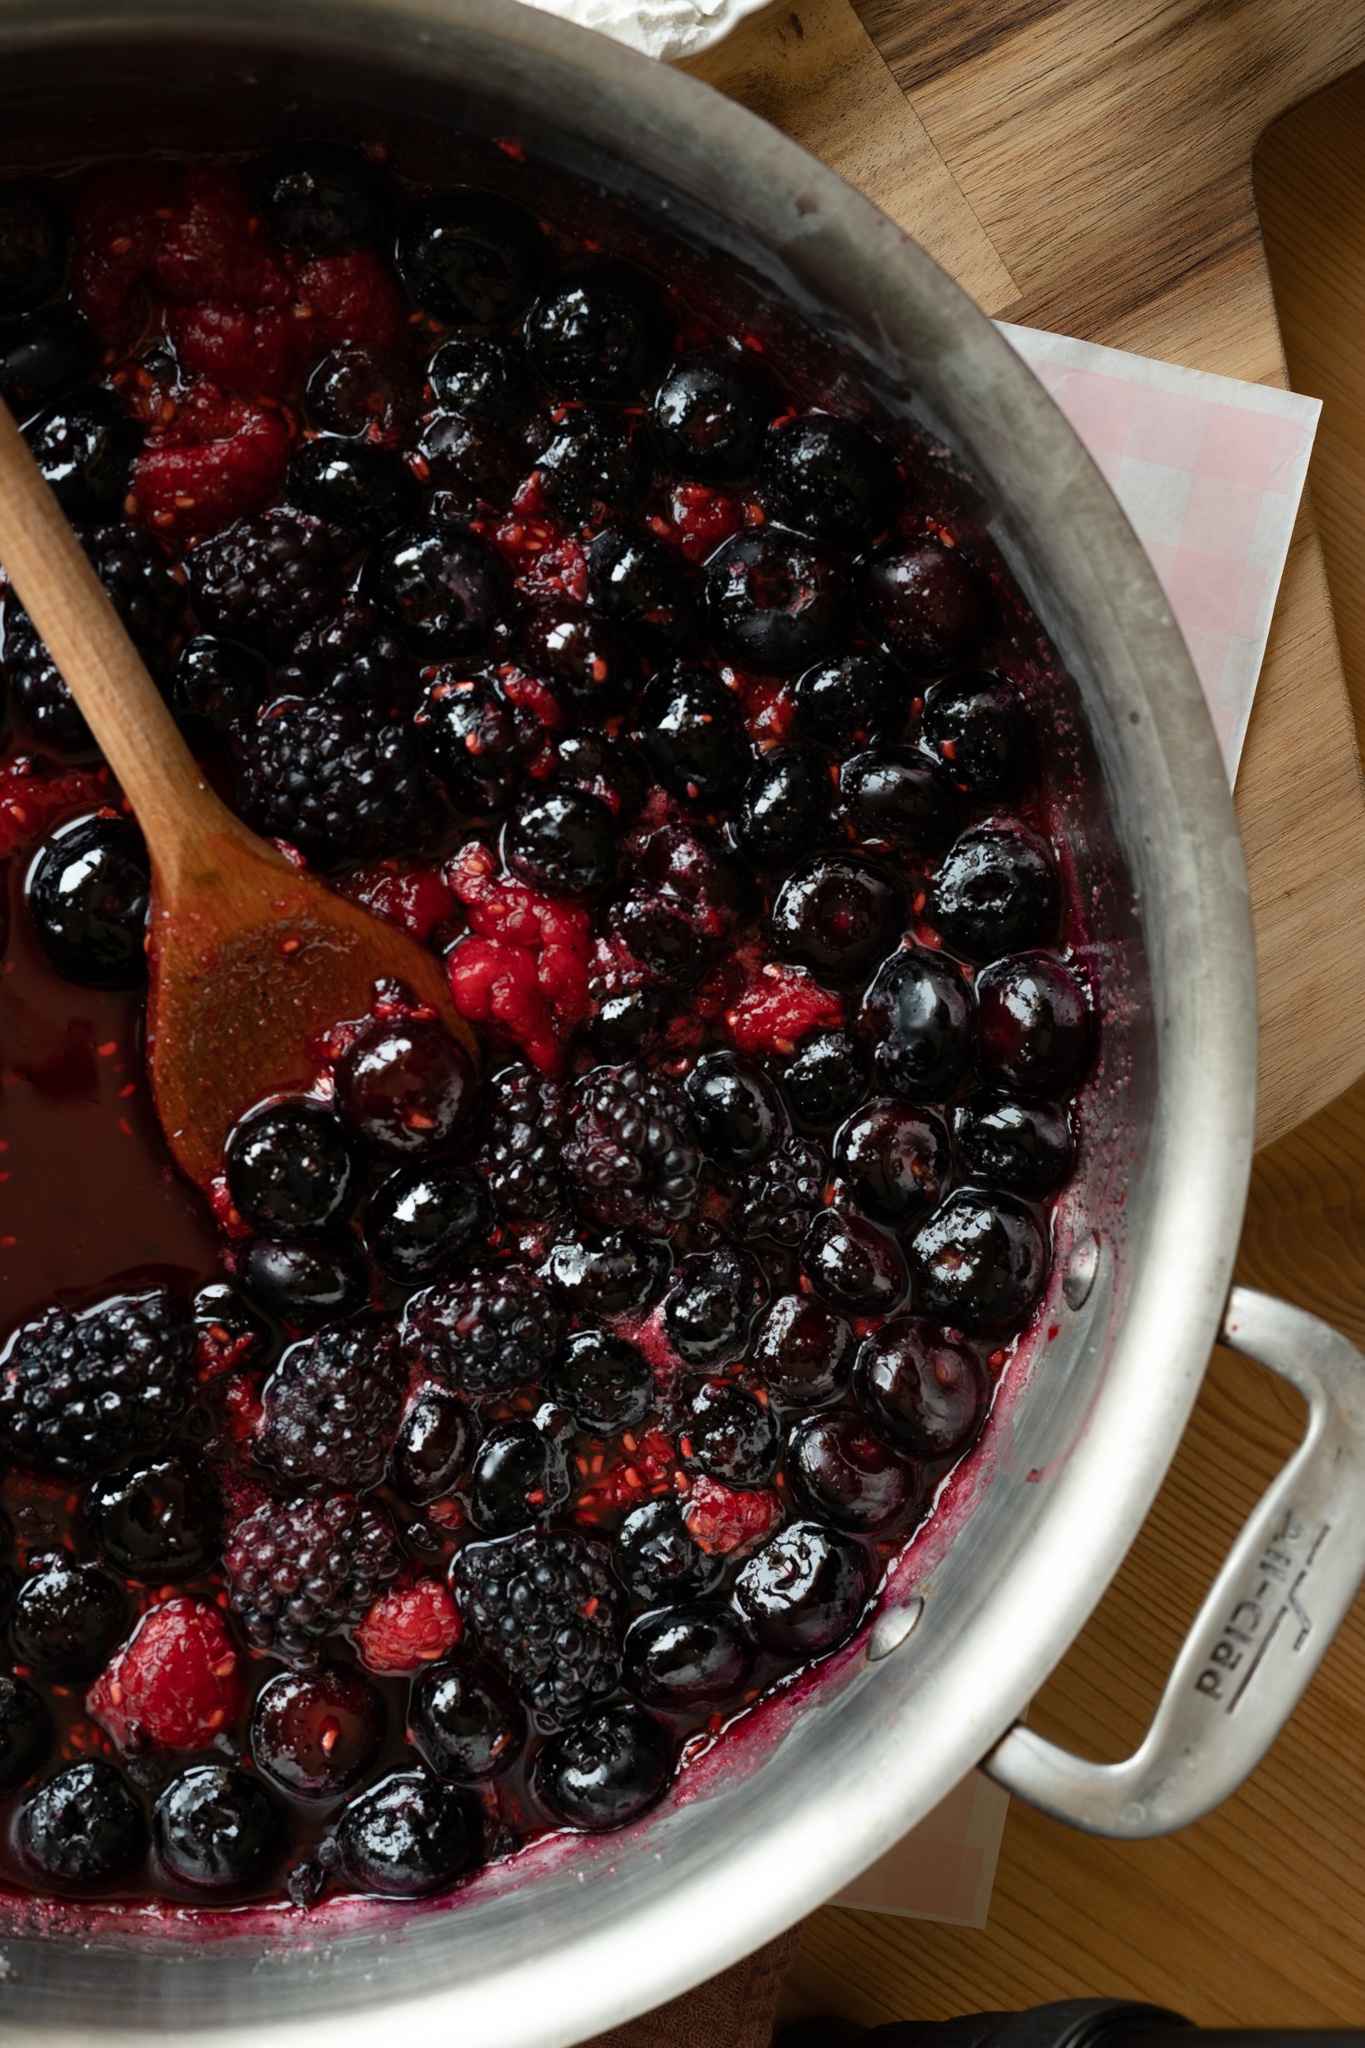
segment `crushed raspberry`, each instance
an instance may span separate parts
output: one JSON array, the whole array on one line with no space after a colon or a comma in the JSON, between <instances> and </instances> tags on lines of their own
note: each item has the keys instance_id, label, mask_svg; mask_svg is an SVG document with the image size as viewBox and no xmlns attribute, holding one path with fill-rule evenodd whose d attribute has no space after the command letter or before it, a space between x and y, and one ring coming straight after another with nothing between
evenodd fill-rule
<instances>
[{"instance_id":1,"label":"crushed raspberry","mask_svg":"<svg viewBox=\"0 0 1365 2048\"><path fill-rule=\"evenodd\" d=\"M110 336L123 334L135 321L134 302L138 286L151 270L166 220L180 201L182 171L170 165L143 163L103 170L81 192L73 209L72 277L74 298L80 310L100 332Z\"/></svg>"},{"instance_id":2,"label":"crushed raspberry","mask_svg":"<svg viewBox=\"0 0 1365 2048\"><path fill-rule=\"evenodd\" d=\"M565 709L549 685L511 665L499 669L499 680L504 694L514 706L529 713L548 732L562 731L569 721ZM553 773L556 762L555 754L545 749L545 774ZM539 759L532 759L528 771L534 778L540 766Z\"/></svg>"},{"instance_id":3,"label":"crushed raspberry","mask_svg":"<svg viewBox=\"0 0 1365 2048\"><path fill-rule=\"evenodd\" d=\"M704 1475L696 1478L682 1512L685 1525L700 1549L710 1554L729 1555L753 1547L776 1529L783 1519L784 1509L780 1495L772 1488L736 1489Z\"/></svg>"},{"instance_id":4,"label":"crushed raspberry","mask_svg":"<svg viewBox=\"0 0 1365 2048\"><path fill-rule=\"evenodd\" d=\"M171 1751L198 1749L241 1720L246 1702L241 1655L232 1640L220 1608L180 1596L150 1610L87 1693L86 1709L126 1755L148 1747Z\"/></svg>"},{"instance_id":5,"label":"crushed raspberry","mask_svg":"<svg viewBox=\"0 0 1365 2048\"><path fill-rule=\"evenodd\" d=\"M558 1073L564 1064L566 1039L589 1015L590 914L584 906L543 896L500 872L495 854L481 841L471 841L456 854L446 869L446 881L467 912L471 932L451 952L448 968L455 1005L471 1022L500 1025L541 1072Z\"/></svg>"},{"instance_id":6,"label":"crushed raspberry","mask_svg":"<svg viewBox=\"0 0 1365 2048\"><path fill-rule=\"evenodd\" d=\"M191 168L185 172L179 200L164 224L152 266L153 279L168 299L187 306L212 303L249 308L288 306L294 294L286 267L237 179L213 169Z\"/></svg>"},{"instance_id":7,"label":"crushed raspberry","mask_svg":"<svg viewBox=\"0 0 1365 2048\"><path fill-rule=\"evenodd\" d=\"M162 441L138 455L133 466L133 493L141 516L158 532L191 537L259 509L275 495L287 466L291 445L290 429L280 414L240 404L231 432L222 438L200 438L191 431L196 423L180 413ZM173 437L178 425L185 434L183 441Z\"/></svg>"},{"instance_id":8,"label":"crushed raspberry","mask_svg":"<svg viewBox=\"0 0 1365 2048\"><path fill-rule=\"evenodd\" d=\"M576 1474L583 1483L573 1509L576 1519L591 1524L611 1523L648 1499L673 1491L678 1467L675 1446L658 1428L643 1431L638 1438L627 1432L619 1441L621 1446L594 1443L575 1458Z\"/></svg>"},{"instance_id":9,"label":"crushed raspberry","mask_svg":"<svg viewBox=\"0 0 1365 2048\"><path fill-rule=\"evenodd\" d=\"M306 313L313 331L312 349L321 352L345 343L381 351L392 346L406 327L406 306L396 281L372 251L360 250L350 254L321 257L301 264L295 274L300 313Z\"/></svg>"},{"instance_id":10,"label":"crushed raspberry","mask_svg":"<svg viewBox=\"0 0 1365 2048\"><path fill-rule=\"evenodd\" d=\"M743 1052L757 1054L790 1052L801 1038L820 1025L839 1025L844 1015L840 998L822 988L804 968L767 961L735 1006L726 1012L726 1021L735 1045Z\"/></svg>"},{"instance_id":11,"label":"crushed raspberry","mask_svg":"<svg viewBox=\"0 0 1365 2048\"><path fill-rule=\"evenodd\" d=\"M195 1374L200 1383L207 1384L230 1373L238 1373L259 1347L261 1340L259 1332L250 1329L234 1335L223 1323L212 1323L197 1329L195 1355Z\"/></svg>"},{"instance_id":12,"label":"crushed raspberry","mask_svg":"<svg viewBox=\"0 0 1365 2048\"><path fill-rule=\"evenodd\" d=\"M726 670L722 672L725 680L737 684L746 728L753 743L766 747L783 742L791 736L794 710L784 681L774 677L743 674Z\"/></svg>"},{"instance_id":13,"label":"crushed raspberry","mask_svg":"<svg viewBox=\"0 0 1365 2048\"><path fill-rule=\"evenodd\" d=\"M339 880L336 887L351 900L425 944L438 926L449 921L456 912L455 899L443 876L429 868L390 859L353 872Z\"/></svg>"},{"instance_id":14,"label":"crushed raspberry","mask_svg":"<svg viewBox=\"0 0 1365 2048\"><path fill-rule=\"evenodd\" d=\"M221 1395L226 1426L231 1439L250 1456L253 1452L254 1441L265 1411L260 1396L260 1381L258 1376L247 1372L237 1372L222 1382Z\"/></svg>"},{"instance_id":15,"label":"crushed raspberry","mask_svg":"<svg viewBox=\"0 0 1365 2048\"><path fill-rule=\"evenodd\" d=\"M0 859L9 857L42 837L65 812L109 805L116 792L109 768L71 770L65 773L50 773L31 756L20 756L0 766Z\"/></svg>"},{"instance_id":16,"label":"crushed raspberry","mask_svg":"<svg viewBox=\"0 0 1365 2048\"><path fill-rule=\"evenodd\" d=\"M301 348L306 340L308 325L291 311L255 310L211 304L186 308L172 307L167 325L182 367L193 376L206 378L235 392L279 399L289 394L296 378Z\"/></svg>"},{"instance_id":17,"label":"crushed raspberry","mask_svg":"<svg viewBox=\"0 0 1365 2048\"><path fill-rule=\"evenodd\" d=\"M679 482L668 491L666 516L650 522L662 538L676 546L690 562L701 564L745 522L742 504L733 494L695 482Z\"/></svg>"},{"instance_id":18,"label":"crushed raspberry","mask_svg":"<svg viewBox=\"0 0 1365 2048\"><path fill-rule=\"evenodd\" d=\"M586 556L580 541L566 535L562 524L550 513L543 498L538 471L533 471L517 490L511 515L490 532L489 538L505 562L520 595L529 600L566 597L577 603L586 602L588 591Z\"/></svg>"},{"instance_id":19,"label":"crushed raspberry","mask_svg":"<svg viewBox=\"0 0 1365 2048\"><path fill-rule=\"evenodd\" d=\"M549 1004L540 990L536 957L528 949L471 935L458 941L449 958L448 971L454 1007L472 1024L498 1027L523 1050L539 1072L557 1074L564 1064L564 1048L554 1029Z\"/></svg>"},{"instance_id":20,"label":"crushed raspberry","mask_svg":"<svg viewBox=\"0 0 1365 2048\"><path fill-rule=\"evenodd\" d=\"M462 1631L460 1615L450 1594L440 1581L426 1577L413 1584L392 1590L380 1598L354 1628L353 1639L362 1662L374 1673L397 1676L410 1675L446 1656L459 1642Z\"/></svg>"}]
</instances>

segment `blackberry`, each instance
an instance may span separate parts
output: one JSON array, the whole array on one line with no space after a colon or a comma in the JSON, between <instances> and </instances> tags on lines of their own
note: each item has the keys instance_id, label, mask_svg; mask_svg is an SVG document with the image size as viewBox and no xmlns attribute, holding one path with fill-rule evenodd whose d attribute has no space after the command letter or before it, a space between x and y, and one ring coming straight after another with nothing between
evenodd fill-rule
<instances>
[{"instance_id":1,"label":"blackberry","mask_svg":"<svg viewBox=\"0 0 1365 2048\"><path fill-rule=\"evenodd\" d=\"M302 628L324 614L332 595L337 567L332 539L323 521L313 516L288 510L273 510L239 520L201 541L186 558L195 607L213 631L273 653L283 652Z\"/></svg>"},{"instance_id":2,"label":"blackberry","mask_svg":"<svg viewBox=\"0 0 1365 2048\"><path fill-rule=\"evenodd\" d=\"M380 1507L341 1492L326 1498L264 1503L238 1525L225 1546L224 1562L230 1601L252 1646L291 1659L311 1657L320 1639L360 1620L398 1571L403 1556L390 1520Z\"/></svg>"},{"instance_id":3,"label":"blackberry","mask_svg":"<svg viewBox=\"0 0 1365 2048\"><path fill-rule=\"evenodd\" d=\"M405 1385L397 1336L376 1318L367 1315L347 1326L332 1326L288 1348L266 1384L263 1395L264 1413L255 1441L262 1460L298 1486L324 1482L336 1486L365 1488L380 1478L398 1427Z\"/></svg>"},{"instance_id":4,"label":"blackberry","mask_svg":"<svg viewBox=\"0 0 1365 2048\"><path fill-rule=\"evenodd\" d=\"M493 1265L429 1289L409 1301L402 1330L409 1357L465 1392L477 1394L542 1379L559 1346L564 1318L540 1278L522 1263Z\"/></svg>"},{"instance_id":5,"label":"blackberry","mask_svg":"<svg viewBox=\"0 0 1365 2048\"><path fill-rule=\"evenodd\" d=\"M739 1234L747 1243L766 1238L783 1245L795 1245L801 1240L814 1214L821 1208L830 1165L821 1147L806 1138L788 1137L759 1167L737 1179L735 1215Z\"/></svg>"},{"instance_id":6,"label":"blackberry","mask_svg":"<svg viewBox=\"0 0 1365 2048\"><path fill-rule=\"evenodd\" d=\"M375 607L364 598L349 594L334 611L304 629L276 670L281 693L306 696L325 695L337 700L378 706L387 709L410 706L417 689L415 669L399 637L384 626Z\"/></svg>"},{"instance_id":7,"label":"blackberry","mask_svg":"<svg viewBox=\"0 0 1365 2048\"><path fill-rule=\"evenodd\" d=\"M167 674L181 625L182 596L165 557L153 538L140 528L103 524L77 529L83 547L118 614L155 678ZM4 600L4 669L23 724L36 740L68 752L92 751L96 743L18 597L10 590Z\"/></svg>"},{"instance_id":8,"label":"blackberry","mask_svg":"<svg viewBox=\"0 0 1365 2048\"><path fill-rule=\"evenodd\" d=\"M524 1064L504 1069L489 1085L481 1142L476 1159L500 1215L513 1222L548 1222L565 1213L570 1203L569 1189L561 1164L561 1153L568 1131L560 1088Z\"/></svg>"},{"instance_id":9,"label":"blackberry","mask_svg":"<svg viewBox=\"0 0 1365 2048\"><path fill-rule=\"evenodd\" d=\"M161 1288L137 1294L114 1296L79 1314L54 1306L13 1334L0 1360L0 1438L14 1463L48 1477L84 1479L102 1466L159 1443L178 1422L188 1403L195 1328L187 1305Z\"/></svg>"},{"instance_id":10,"label":"blackberry","mask_svg":"<svg viewBox=\"0 0 1365 2048\"><path fill-rule=\"evenodd\" d=\"M635 1227L656 1235L691 1218L699 1200L700 1158L685 1097L666 1077L636 1066L596 1068L576 1083L568 1101L573 1131L564 1148L564 1162L576 1185L584 1207L602 1225Z\"/></svg>"},{"instance_id":11,"label":"blackberry","mask_svg":"<svg viewBox=\"0 0 1365 2048\"><path fill-rule=\"evenodd\" d=\"M420 846L432 827L430 789L407 728L375 706L289 698L269 706L236 740L243 813L264 836L286 840L318 865L331 865L344 858L368 859Z\"/></svg>"},{"instance_id":12,"label":"blackberry","mask_svg":"<svg viewBox=\"0 0 1365 2048\"><path fill-rule=\"evenodd\" d=\"M451 1581L471 1629L523 1697L540 1732L561 1728L616 1689L620 1676L621 1601L607 1546L575 1532L526 1532L466 1547L455 1559Z\"/></svg>"}]
</instances>

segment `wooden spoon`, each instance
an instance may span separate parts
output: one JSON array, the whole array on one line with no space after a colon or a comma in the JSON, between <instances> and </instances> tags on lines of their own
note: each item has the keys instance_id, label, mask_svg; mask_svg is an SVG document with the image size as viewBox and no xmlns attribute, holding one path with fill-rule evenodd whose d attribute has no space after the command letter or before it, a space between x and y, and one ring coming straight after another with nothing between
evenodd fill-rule
<instances>
[{"instance_id":1,"label":"wooden spoon","mask_svg":"<svg viewBox=\"0 0 1365 2048\"><path fill-rule=\"evenodd\" d=\"M440 964L413 940L330 891L248 830L210 789L12 418L0 401L0 561L136 813L149 849L153 888L149 939L148 1066L155 1105L170 1149L183 1172L203 1188L221 1171L224 1143L236 1119L264 1097L308 1084L317 1068L316 1040L333 1024L369 1013L378 983L399 983L408 996L432 1010L478 1061L474 1033L454 1008Z\"/></svg>"}]
</instances>

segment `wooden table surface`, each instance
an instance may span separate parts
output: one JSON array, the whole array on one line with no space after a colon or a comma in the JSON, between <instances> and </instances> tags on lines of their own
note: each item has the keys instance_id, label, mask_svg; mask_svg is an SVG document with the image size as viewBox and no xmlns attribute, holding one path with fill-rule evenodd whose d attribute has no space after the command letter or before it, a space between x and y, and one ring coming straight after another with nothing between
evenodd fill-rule
<instances>
[{"instance_id":1,"label":"wooden table surface","mask_svg":"<svg viewBox=\"0 0 1365 2048\"><path fill-rule=\"evenodd\" d=\"M1364 0L890 0L781 0L692 68L777 121L873 195L994 313L1215 370L1306 390L1326 400L1304 513L1279 605L1236 794L1253 882L1262 986L1262 1137L1238 1276L1314 1309L1365 1346L1365 943L1365 814L1354 731L1365 724L1365 76ZM1102 1993L1157 2001L1205 2024L1365 2024L1365 1602L1360 1603L1272 1755L1239 1794L1198 1826L1166 1840L1122 1846L1083 1838L1014 1802L1007 1823L989 1927L975 1931L827 1908L810 1920L784 2009L835 2012L876 2024ZM1297 1399L1258 1368L1219 1352L1165 1488L1117 1581L1033 1708L1032 1724L1092 1756L1118 1758L1139 1739L1175 1650L1241 1518L1298 1439Z\"/></svg>"}]
</instances>

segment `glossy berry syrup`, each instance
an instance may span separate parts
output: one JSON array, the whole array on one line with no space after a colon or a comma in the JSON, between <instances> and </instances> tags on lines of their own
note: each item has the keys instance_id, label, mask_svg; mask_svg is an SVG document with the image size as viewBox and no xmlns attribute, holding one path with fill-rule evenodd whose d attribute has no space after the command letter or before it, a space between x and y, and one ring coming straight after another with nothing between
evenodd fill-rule
<instances>
[{"instance_id":1,"label":"glossy berry syrup","mask_svg":"<svg viewBox=\"0 0 1365 2048\"><path fill-rule=\"evenodd\" d=\"M471 144L465 184L419 190L374 153L311 140L246 163L143 161L0 185L0 388L207 772L254 828L435 951L482 1048L478 1063L393 987L320 1043L311 1090L252 1106L234 1129L208 1203L174 1177L151 1114L139 1050L149 876L141 834L19 604L4 594L0 836L9 911L0 988L0 1449L3 1453L0 1871L11 1890L189 1908L434 1895L552 1830L611 1831L647 1811L730 1727L854 1637L886 1573L985 1424L997 1384L1030 1335L1051 1273L1051 1207L1073 1177L1095 1030L1071 887L1053 827L1052 657L984 532L958 504L945 451L880 415L805 335L642 227Z\"/></svg>"}]
</instances>

